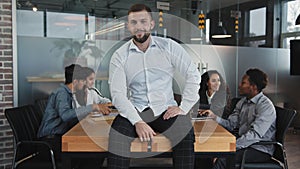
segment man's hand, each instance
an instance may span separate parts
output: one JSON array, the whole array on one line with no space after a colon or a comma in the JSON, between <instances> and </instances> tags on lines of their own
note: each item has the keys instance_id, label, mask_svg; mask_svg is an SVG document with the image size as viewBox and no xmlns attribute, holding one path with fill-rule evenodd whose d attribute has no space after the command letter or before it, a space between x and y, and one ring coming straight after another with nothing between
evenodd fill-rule
<instances>
[{"instance_id":1,"label":"man's hand","mask_svg":"<svg viewBox=\"0 0 300 169\"><path fill-rule=\"evenodd\" d=\"M177 106L169 106L167 110L163 117L165 121L166 120L167 120L181 114L182 115L185 113Z\"/></svg>"},{"instance_id":2,"label":"man's hand","mask_svg":"<svg viewBox=\"0 0 300 169\"><path fill-rule=\"evenodd\" d=\"M108 107L112 105L110 104L93 104L93 108L94 110L99 112L103 114L104 115L108 115L111 111L112 110Z\"/></svg>"},{"instance_id":3,"label":"man's hand","mask_svg":"<svg viewBox=\"0 0 300 169\"><path fill-rule=\"evenodd\" d=\"M136 132L141 142L146 141L150 141L150 139L152 139L156 134L153 130L148 124L143 121L138 121L140 122L135 123Z\"/></svg>"},{"instance_id":4,"label":"man's hand","mask_svg":"<svg viewBox=\"0 0 300 169\"><path fill-rule=\"evenodd\" d=\"M198 112L199 115L203 116L204 115L208 117L212 117L215 121L217 116L209 109L207 110L199 109Z\"/></svg>"}]
</instances>

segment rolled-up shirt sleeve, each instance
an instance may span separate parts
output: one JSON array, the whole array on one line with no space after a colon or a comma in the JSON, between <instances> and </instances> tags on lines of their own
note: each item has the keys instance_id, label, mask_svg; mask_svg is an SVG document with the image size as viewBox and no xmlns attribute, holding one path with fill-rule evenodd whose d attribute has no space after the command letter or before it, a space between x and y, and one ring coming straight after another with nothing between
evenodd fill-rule
<instances>
[{"instance_id":1,"label":"rolled-up shirt sleeve","mask_svg":"<svg viewBox=\"0 0 300 169\"><path fill-rule=\"evenodd\" d=\"M171 40L170 51L172 60L172 64L176 67L179 73L184 77L185 77L185 82L182 94L182 100L179 106L184 112L186 115L194 105L199 99L199 96L198 91L200 87L200 83L201 79L200 73L197 68L196 64L194 63L193 62L190 56L185 50L183 47L176 43L172 41ZM173 57L172 53L177 55Z\"/></svg>"},{"instance_id":2,"label":"rolled-up shirt sleeve","mask_svg":"<svg viewBox=\"0 0 300 169\"><path fill-rule=\"evenodd\" d=\"M128 91L126 83L126 77L124 69L124 60L123 62L119 56L118 58L118 53L115 53L112 57L110 64L109 73L109 79L108 83L109 83L112 100L113 105L117 108L120 113L120 115L128 119L133 125L137 122L142 120L139 115L133 104L130 101L127 96L127 91Z\"/></svg>"}]
</instances>

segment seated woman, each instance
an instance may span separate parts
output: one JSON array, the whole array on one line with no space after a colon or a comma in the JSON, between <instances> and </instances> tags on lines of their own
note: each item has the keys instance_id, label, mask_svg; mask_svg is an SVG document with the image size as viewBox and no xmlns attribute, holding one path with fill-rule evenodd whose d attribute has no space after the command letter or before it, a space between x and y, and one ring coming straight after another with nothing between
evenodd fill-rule
<instances>
[{"instance_id":1,"label":"seated woman","mask_svg":"<svg viewBox=\"0 0 300 169\"><path fill-rule=\"evenodd\" d=\"M205 110L209 109L211 110L216 114L223 117L223 118L227 118L229 114L231 99L229 89L225 83L224 79L222 77L218 71L214 70L209 70L201 75L201 79L199 93L200 98L199 111L198 117L201 117L200 113ZM212 168L213 164L213 158L201 158L196 160L195 163L196 168Z\"/></svg>"},{"instance_id":2,"label":"seated woman","mask_svg":"<svg viewBox=\"0 0 300 169\"><path fill-rule=\"evenodd\" d=\"M202 110L208 109L212 110L214 113L224 118L227 118L230 113L231 96L229 90L229 89L224 80L218 71L214 70L210 70L202 74L201 79L199 92L200 100L200 104L199 109L204 109Z\"/></svg>"},{"instance_id":3,"label":"seated woman","mask_svg":"<svg viewBox=\"0 0 300 169\"><path fill-rule=\"evenodd\" d=\"M75 102L78 107L84 106L90 104L97 103L100 108L102 109L98 112L100 112L105 115L107 115L111 112L112 104L110 100L102 95L94 86L95 82L95 71L91 68L87 67L83 67L83 71L86 77L86 84L83 88L82 90L78 90L75 94L74 98ZM86 159L79 159L75 162L77 162L76 167L82 169L94 169L99 168L103 165L104 158L88 158L90 159L84 158Z\"/></svg>"},{"instance_id":4,"label":"seated woman","mask_svg":"<svg viewBox=\"0 0 300 169\"><path fill-rule=\"evenodd\" d=\"M75 100L77 105L80 106L84 106L88 104L91 104L96 103L103 107L102 111L101 113L105 114L109 114L111 110L110 109L112 106L110 99L107 98L103 96L102 95L94 86L95 82L95 71L91 68L87 67L83 67L83 70L86 75L86 84L83 90L77 91L75 94Z\"/></svg>"}]
</instances>

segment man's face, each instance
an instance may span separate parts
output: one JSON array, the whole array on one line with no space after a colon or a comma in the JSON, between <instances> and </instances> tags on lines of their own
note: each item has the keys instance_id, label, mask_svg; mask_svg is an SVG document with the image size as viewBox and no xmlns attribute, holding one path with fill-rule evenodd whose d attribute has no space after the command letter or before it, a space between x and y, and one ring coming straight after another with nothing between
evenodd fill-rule
<instances>
[{"instance_id":1,"label":"man's face","mask_svg":"<svg viewBox=\"0 0 300 169\"><path fill-rule=\"evenodd\" d=\"M239 85L239 94L242 96L251 96L252 92L253 94L254 89L254 85L251 85L249 80L249 76L248 75L244 75L240 84Z\"/></svg>"},{"instance_id":2,"label":"man's face","mask_svg":"<svg viewBox=\"0 0 300 169\"><path fill-rule=\"evenodd\" d=\"M154 26L154 22L151 17L149 13L147 11L143 10L143 11L129 13L128 18L128 29L133 36L134 40L137 42L141 43L145 42L148 38L150 34L150 33Z\"/></svg>"}]
</instances>

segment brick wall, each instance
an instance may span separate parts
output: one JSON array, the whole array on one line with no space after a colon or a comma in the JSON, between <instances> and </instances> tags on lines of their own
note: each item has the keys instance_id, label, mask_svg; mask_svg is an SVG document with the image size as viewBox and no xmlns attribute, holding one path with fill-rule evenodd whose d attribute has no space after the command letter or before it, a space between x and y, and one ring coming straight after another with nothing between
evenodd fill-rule
<instances>
[{"instance_id":1,"label":"brick wall","mask_svg":"<svg viewBox=\"0 0 300 169\"><path fill-rule=\"evenodd\" d=\"M12 44L12 0L1 0L0 3L0 92L2 95L2 100L0 100L0 169L6 169L11 168L11 162L13 155L13 139L11 130L4 115L4 109L13 106L13 71Z\"/></svg>"}]
</instances>

